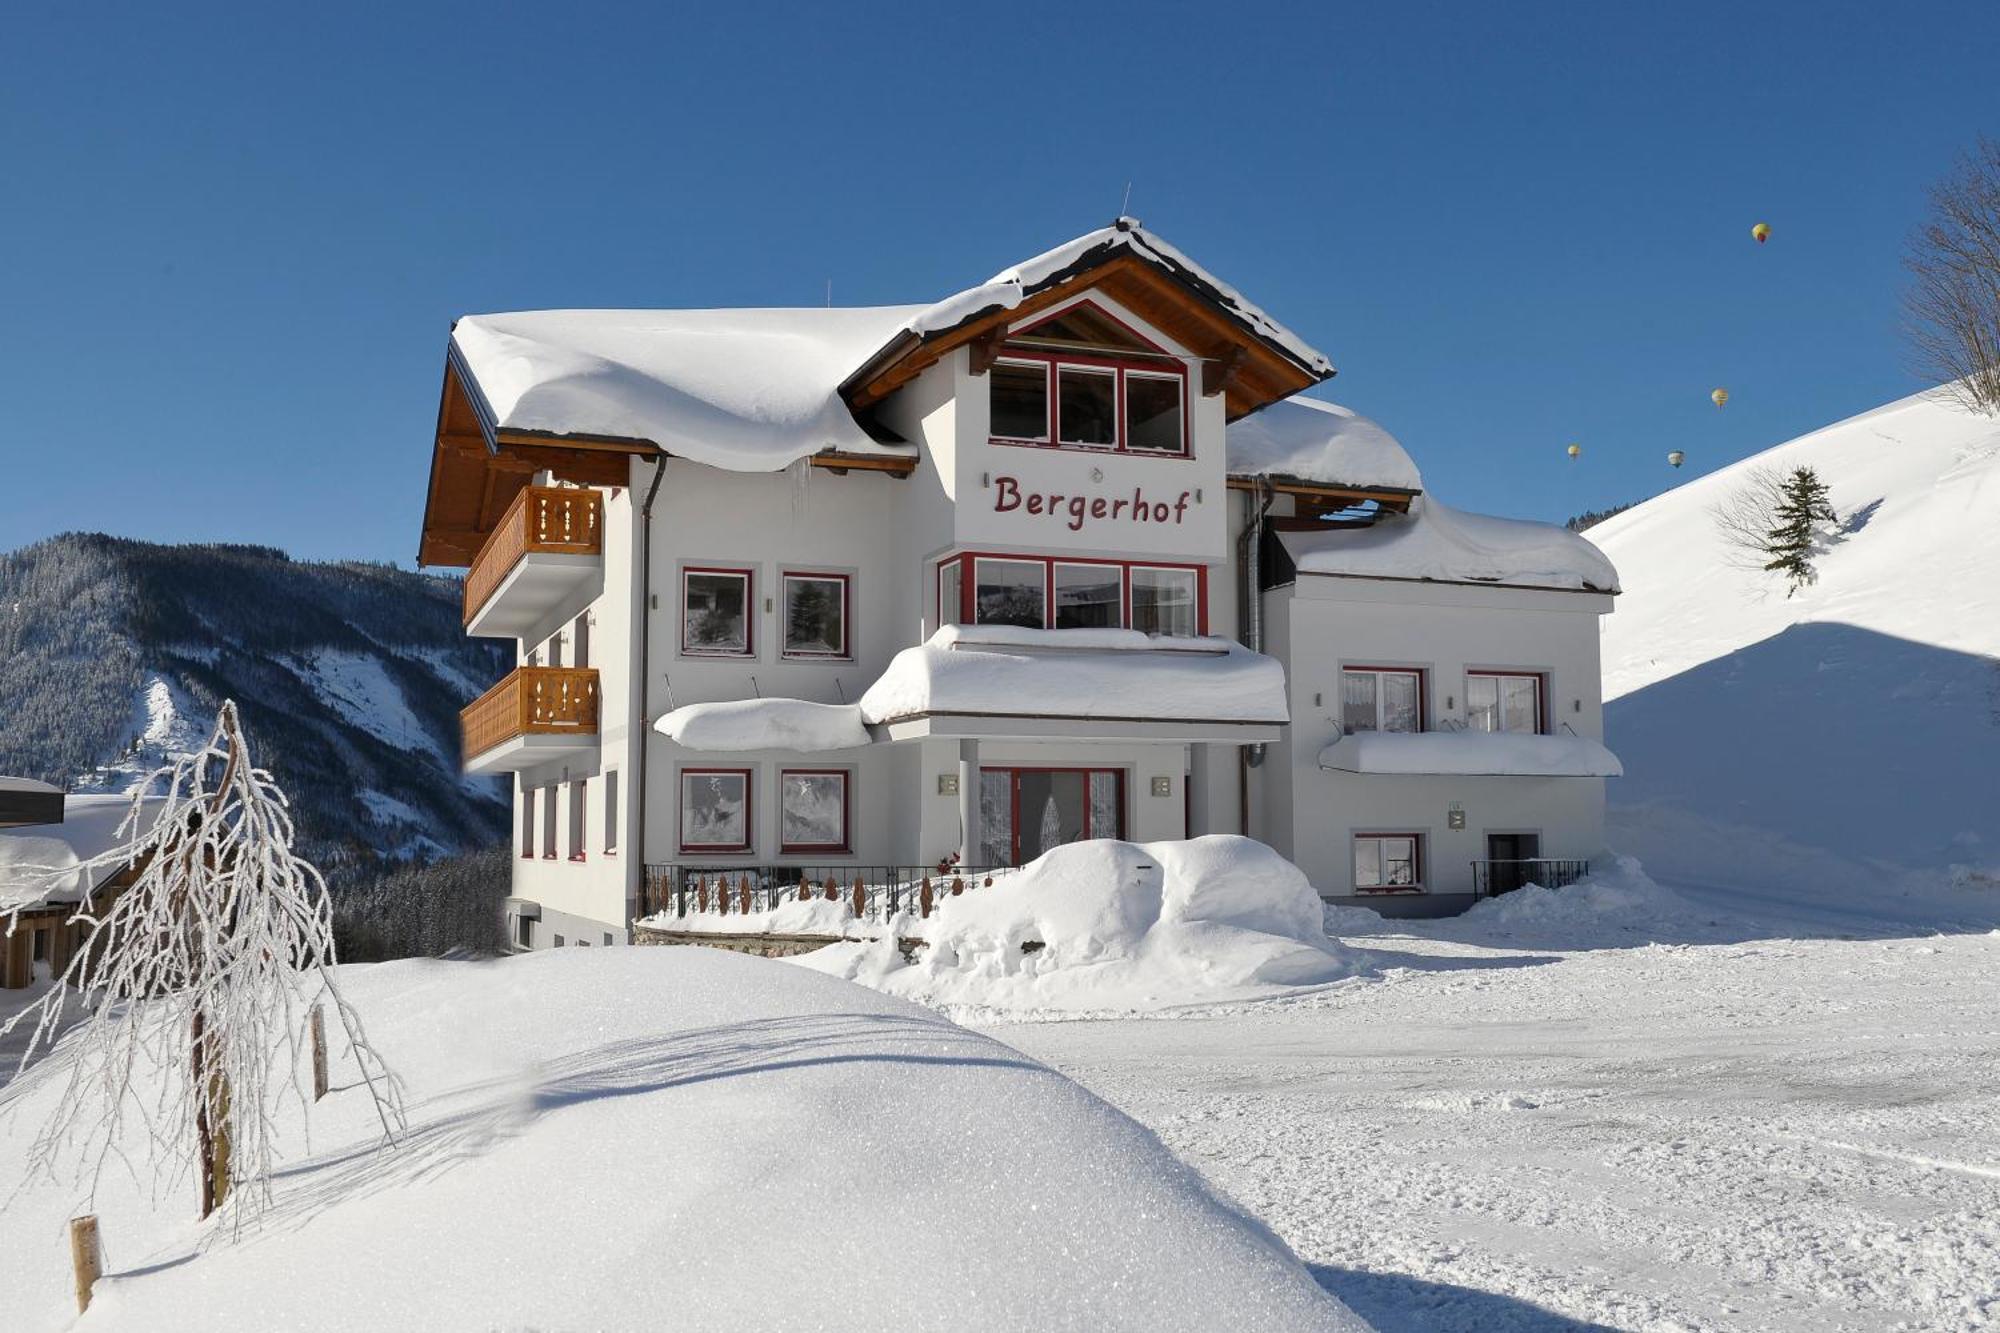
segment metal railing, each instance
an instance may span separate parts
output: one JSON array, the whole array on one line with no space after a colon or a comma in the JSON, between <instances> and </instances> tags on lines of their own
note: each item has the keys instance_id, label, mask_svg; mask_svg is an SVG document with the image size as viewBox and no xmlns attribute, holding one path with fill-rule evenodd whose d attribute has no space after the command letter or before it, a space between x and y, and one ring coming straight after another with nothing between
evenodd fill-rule
<instances>
[{"instance_id":1,"label":"metal railing","mask_svg":"<svg viewBox=\"0 0 2000 1333\"><path fill-rule=\"evenodd\" d=\"M1018 872L1014 867L875 866L802 864L710 866L676 864L647 866L639 905L641 918L661 914L680 919L696 913L738 916L766 913L790 902L821 900L845 903L859 920L884 921L903 911L927 918L943 898L992 885L998 879Z\"/></svg>"},{"instance_id":2,"label":"metal railing","mask_svg":"<svg viewBox=\"0 0 2000 1333\"><path fill-rule=\"evenodd\" d=\"M1533 884L1548 888L1562 888L1577 882L1589 872L1588 859L1561 859L1537 858L1512 860L1472 860L1475 896L1490 896Z\"/></svg>"}]
</instances>

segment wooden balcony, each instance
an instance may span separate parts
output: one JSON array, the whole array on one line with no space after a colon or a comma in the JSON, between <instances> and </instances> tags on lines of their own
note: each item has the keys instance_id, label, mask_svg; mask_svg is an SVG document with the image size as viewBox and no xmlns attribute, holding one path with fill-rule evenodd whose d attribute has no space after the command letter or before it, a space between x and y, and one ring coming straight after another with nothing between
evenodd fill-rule
<instances>
[{"instance_id":1,"label":"wooden balcony","mask_svg":"<svg viewBox=\"0 0 2000 1333\"><path fill-rule=\"evenodd\" d=\"M598 747L599 704L598 671L588 668L520 667L461 712L462 760L466 772L481 774L517 771L589 755Z\"/></svg>"},{"instance_id":2,"label":"wooden balcony","mask_svg":"<svg viewBox=\"0 0 2000 1333\"><path fill-rule=\"evenodd\" d=\"M603 584L602 497L595 489L529 486L522 489L475 557L463 583L463 621L470 636L522 638L543 624L553 613L596 597Z\"/></svg>"}]
</instances>

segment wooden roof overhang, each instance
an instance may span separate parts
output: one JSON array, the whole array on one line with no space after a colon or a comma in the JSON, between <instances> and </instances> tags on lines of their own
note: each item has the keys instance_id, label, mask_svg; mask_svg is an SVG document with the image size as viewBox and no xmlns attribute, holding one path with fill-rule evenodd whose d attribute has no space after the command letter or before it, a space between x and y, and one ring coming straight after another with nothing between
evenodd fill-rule
<instances>
[{"instance_id":1,"label":"wooden roof overhang","mask_svg":"<svg viewBox=\"0 0 2000 1333\"><path fill-rule=\"evenodd\" d=\"M556 480L581 485L615 487L630 484L630 458L670 456L657 442L641 439L496 428L494 415L453 344L448 346L418 558L420 565L469 567L491 532L519 492L537 472L548 471ZM908 475L916 466L916 456L867 455L829 450L810 457L812 465L834 471L869 470Z\"/></svg>"},{"instance_id":2,"label":"wooden roof overhang","mask_svg":"<svg viewBox=\"0 0 2000 1333\"><path fill-rule=\"evenodd\" d=\"M1198 275L1176 266L1169 267L1108 241L1035 285L1016 306L979 311L952 328L921 335L905 330L868 360L839 386L843 397L857 414L873 406L960 346L969 344L989 355L1008 328L1085 290L1099 291L1204 359L1201 393L1226 396L1226 419L1232 421L1330 378L1333 372L1308 365L1279 343L1268 338L1232 310L1230 301Z\"/></svg>"},{"instance_id":3,"label":"wooden roof overhang","mask_svg":"<svg viewBox=\"0 0 2000 1333\"><path fill-rule=\"evenodd\" d=\"M1404 512L1421 492L1415 489L1319 482L1285 476L1252 476L1231 474L1226 483L1229 490L1252 491L1262 485L1272 493L1291 496L1319 507L1344 507L1372 501L1385 509Z\"/></svg>"}]
</instances>

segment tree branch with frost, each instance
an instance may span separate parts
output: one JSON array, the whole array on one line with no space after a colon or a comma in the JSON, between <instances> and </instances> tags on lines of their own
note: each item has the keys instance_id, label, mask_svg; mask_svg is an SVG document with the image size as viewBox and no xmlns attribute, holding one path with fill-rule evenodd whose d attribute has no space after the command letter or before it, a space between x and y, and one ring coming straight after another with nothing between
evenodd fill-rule
<instances>
[{"instance_id":1,"label":"tree branch with frost","mask_svg":"<svg viewBox=\"0 0 2000 1333\"><path fill-rule=\"evenodd\" d=\"M67 967L41 999L0 1026L0 1036L30 1028L19 1069L63 1046L42 1076L61 1080L60 1098L29 1151L30 1174L57 1178L68 1160L77 1161L93 1193L106 1168L116 1161L138 1173L128 1148L136 1136L152 1166L156 1190L200 1171L204 1215L225 1206L239 1222L267 1205L277 1160L278 1114L287 1098L310 1110L300 1072L310 1011L323 998L331 1002L389 1143L403 1120L399 1084L367 1041L360 1017L339 989L328 891L318 870L293 852L294 831L287 800L269 773L252 766L234 702L224 702L207 744L157 771L136 790L116 848L74 869L84 895L67 921L84 929ZM89 886L127 868L138 872L130 888L113 896ZM148 824L146 792L158 785L167 792ZM21 903L8 912L7 933L17 928ZM65 1034L72 1012L79 1027Z\"/></svg>"}]
</instances>

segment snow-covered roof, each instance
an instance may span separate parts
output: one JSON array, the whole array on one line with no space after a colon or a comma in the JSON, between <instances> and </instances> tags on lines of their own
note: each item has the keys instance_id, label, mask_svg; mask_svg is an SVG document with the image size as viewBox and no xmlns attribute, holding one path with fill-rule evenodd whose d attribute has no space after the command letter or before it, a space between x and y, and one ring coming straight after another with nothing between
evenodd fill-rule
<instances>
[{"instance_id":1,"label":"snow-covered roof","mask_svg":"<svg viewBox=\"0 0 2000 1333\"><path fill-rule=\"evenodd\" d=\"M1451 508L1428 494L1414 499L1407 514L1386 513L1366 527L1329 527L1326 531L1286 532L1278 534L1301 574L1325 574L1456 582L1474 582L1580 591L1617 592L1617 571L1598 548L1578 535L1549 524L1487 516Z\"/></svg>"},{"instance_id":2,"label":"snow-covered roof","mask_svg":"<svg viewBox=\"0 0 2000 1333\"><path fill-rule=\"evenodd\" d=\"M994 311L1015 309L1028 295L1065 280L1071 273L1101 260L1109 252L1123 250L1168 271L1199 288L1251 330L1322 379L1332 375L1335 369L1326 357L1227 284L1161 238L1145 230L1136 218L1122 217L1109 226L1085 234L1005 270L983 283L914 312L903 329L920 337L946 332Z\"/></svg>"},{"instance_id":3,"label":"snow-covered roof","mask_svg":"<svg viewBox=\"0 0 2000 1333\"><path fill-rule=\"evenodd\" d=\"M1415 491L1423 487L1419 471L1398 441L1378 423L1339 405L1302 394L1279 401L1230 424L1227 429L1227 469L1231 476L1269 477L1349 487Z\"/></svg>"},{"instance_id":4,"label":"snow-covered roof","mask_svg":"<svg viewBox=\"0 0 2000 1333\"><path fill-rule=\"evenodd\" d=\"M41 794L59 794L61 789L51 784L36 780L18 777L0 776L0 792L21 792Z\"/></svg>"},{"instance_id":5,"label":"snow-covered roof","mask_svg":"<svg viewBox=\"0 0 2000 1333\"><path fill-rule=\"evenodd\" d=\"M1049 630L991 626L945 626L923 644L901 651L859 702L863 719L872 725L938 714L1056 717L1084 719L1282 723L1288 720L1283 669L1274 659L1222 638L1157 638L1133 630Z\"/></svg>"},{"instance_id":6,"label":"snow-covered roof","mask_svg":"<svg viewBox=\"0 0 2000 1333\"><path fill-rule=\"evenodd\" d=\"M101 865L86 870L86 864L130 840L132 833L121 837L118 830L133 807L130 795L72 795L66 799L64 823L0 831L0 909L74 900L117 874L121 866ZM143 799L138 834L149 828L165 804L159 797Z\"/></svg>"},{"instance_id":7,"label":"snow-covered roof","mask_svg":"<svg viewBox=\"0 0 2000 1333\"><path fill-rule=\"evenodd\" d=\"M721 752L782 750L805 753L846 749L869 745L870 739L857 705L833 705L786 698L766 698L686 705L669 712L655 722L656 731L690 750Z\"/></svg>"},{"instance_id":8,"label":"snow-covered roof","mask_svg":"<svg viewBox=\"0 0 2000 1333\"><path fill-rule=\"evenodd\" d=\"M1571 734L1543 735L1466 731L1419 733L1365 732L1342 737L1322 749L1317 760L1321 769L1370 774L1403 775L1589 777L1616 777L1624 774L1620 761L1598 740Z\"/></svg>"},{"instance_id":9,"label":"snow-covered roof","mask_svg":"<svg viewBox=\"0 0 2000 1333\"><path fill-rule=\"evenodd\" d=\"M924 307L904 307L669 310L557 310L466 316L453 327L452 348L469 390L491 429L651 442L678 456L733 471L773 471L822 450L914 457L910 447L879 444L860 427L836 390L844 377Z\"/></svg>"}]
</instances>

